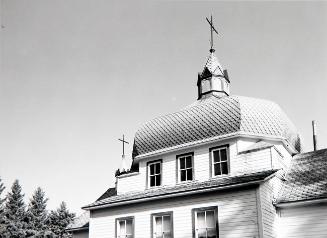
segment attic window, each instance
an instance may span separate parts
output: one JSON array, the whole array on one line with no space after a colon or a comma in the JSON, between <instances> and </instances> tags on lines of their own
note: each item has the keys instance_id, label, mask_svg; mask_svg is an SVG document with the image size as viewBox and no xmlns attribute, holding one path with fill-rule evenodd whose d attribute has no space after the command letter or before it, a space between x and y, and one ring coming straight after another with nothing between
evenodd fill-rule
<instances>
[{"instance_id":1,"label":"attic window","mask_svg":"<svg viewBox=\"0 0 327 238\"><path fill-rule=\"evenodd\" d=\"M189 181L193 180L193 153L188 153L190 154L179 155L177 156L178 170L178 181L180 182Z\"/></svg>"},{"instance_id":2,"label":"attic window","mask_svg":"<svg viewBox=\"0 0 327 238\"><path fill-rule=\"evenodd\" d=\"M160 161L150 162L148 165L148 175L149 187L161 186L161 159Z\"/></svg>"},{"instance_id":3,"label":"attic window","mask_svg":"<svg viewBox=\"0 0 327 238\"><path fill-rule=\"evenodd\" d=\"M229 155L228 146L222 146L220 147L211 148L210 150L210 154L212 169L212 177L222 175L228 174L229 172Z\"/></svg>"}]
</instances>

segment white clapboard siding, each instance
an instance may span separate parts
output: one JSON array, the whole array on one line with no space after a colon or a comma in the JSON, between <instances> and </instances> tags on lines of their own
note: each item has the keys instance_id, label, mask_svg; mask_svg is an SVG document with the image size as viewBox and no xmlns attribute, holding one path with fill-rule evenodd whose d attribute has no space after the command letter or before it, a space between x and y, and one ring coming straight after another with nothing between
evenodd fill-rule
<instances>
[{"instance_id":1,"label":"white clapboard siding","mask_svg":"<svg viewBox=\"0 0 327 238\"><path fill-rule=\"evenodd\" d=\"M259 206L261 214L262 226L262 231L263 237L268 238L276 237L276 232L275 228L277 219L276 210L273 204L274 197L277 193L275 192L276 188L274 188L279 186L279 179L276 177L272 177L272 178L268 180L264 183L260 185L259 189L259 193L260 199L259 197L260 204Z\"/></svg>"},{"instance_id":2,"label":"white clapboard siding","mask_svg":"<svg viewBox=\"0 0 327 238\"><path fill-rule=\"evenodd\" d=\"M131 205L123 207L111 208L91 212L90 227L90 238L115 238L115 219L121 217L134 216L135 220L135 238L150 238L151 223L150 218L152 213L173 211L173 216L174 238L192 238L192 209L197 208L211 206L218 206L219 234L220 238L259 238L257 209L256 205L257 201L256 192L255 188L246 190L241 190L233 192L225 192L206 194L156 201L140 204Z\"/></svg>"},{"instance_id":3,"label":"white clapboard siding","mask_svg":"<svg viewBox=\"0 0 327 238\"><path fill-rule=\"evenodd\" d=\"M280 214L278 226L278 238L327 238L327 203L324 204L295 207L284 208L280 209L279 214Z\"/></svg>"},{"instance_id":4,"label":"white clapboard siding","mask_svg":"<svg viewBox=\"0 0 327 238\"><path fill-rule=\"evenodd\" d=\"M143 174L139 173L131 173L133 174L128 174L119 176L117 179L117 195L122 194L127 192L138 191L144 190L145 186L145 178L142 177Z\"/></svg>"},{"instance_id":5,"label":"white clapboard siding","mask_svg":"<svg viewBox=\"0 0 327 238\"><path fill-rule=\"evenodd\" d=\"M244 173L259 171L267 170L272 168L272 157L270 148L266 148L268 149L264 149L252 152L251 153L241 154L233 158L231 158L231 171L233 174Z\"/></svg>"}]
</instances>

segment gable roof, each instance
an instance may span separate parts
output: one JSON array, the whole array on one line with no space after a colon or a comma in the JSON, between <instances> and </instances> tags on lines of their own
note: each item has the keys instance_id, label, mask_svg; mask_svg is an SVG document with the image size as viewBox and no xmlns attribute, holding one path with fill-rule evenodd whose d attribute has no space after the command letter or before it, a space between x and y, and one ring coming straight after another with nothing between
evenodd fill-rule
<instances>
[{"instance_id":1,"label":"gable roof","mask_svg":"<svg viewBox=\"0 0 327 238\"><path fill-rule=\"evenodd\" d=\"M197 101L189 106L177 112L156 118L144 124L136 133L134 142L133 155L137 158L165 152L171 150L193 145L199 143L225 138L231 136L247 136L268 137L276 139L286 140L293 148L300 152L301 148L300 138L295 127L280 107L276 103L265 100L253 98L237 96L227 96L219 98L212 96Z\"/></svg>"},{"instance_id":2,"label":"gable roof","mask_svg":"<svg viewBox=\"0 0 327 238\"><path fill-rule=\"evenodd\" d=\"M193 181L191 182L178 184L174 186L163 186L159 188L151 189L143 190L145 191L130 192L110 197L106 199L100 200L83 207L83 209L90 210L106 207L112 207L121 205L155 200L156 199L163 199L169 197L185 196L187 194L200 193L226 189L230 188L231 186L235 187L240 186L251 183L258 183L262 181L269 176L275 173L278 170L268 170L268 171L232 176L228 176L213 178L210 180L201 182L197 181Z\"/></svg>"},{"instance_id":3,"label":"gable roof","mask_svg":"<svg viewBox=\"0 0 327 238\"><path fill-rule=\"evenodd\" d=\"M277 198L276 203L283 203L301 201L317 199L323 198L327 198L327 149L323 149L321 150L299 154L294 156L291 163L290 168L286 173L285 178L282 182L282 186Z\"/></svg>"}]
</instances>

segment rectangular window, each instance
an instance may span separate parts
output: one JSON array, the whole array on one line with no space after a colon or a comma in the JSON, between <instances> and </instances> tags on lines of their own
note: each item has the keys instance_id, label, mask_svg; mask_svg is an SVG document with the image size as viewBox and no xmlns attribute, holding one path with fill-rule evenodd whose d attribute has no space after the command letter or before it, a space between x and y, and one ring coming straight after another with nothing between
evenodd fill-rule
<instances>
[{"instance_id":1,"label":"rectangular window","mask_svg":"<svg viewBox=\"0 0 327 238\"><path fill-rule=\"evenodd\" d=\"M116 238L134 238L134 218L132 217L128 217L126 218L120 218L116 219Z\"/></svg>"},{"instance_id":2,"label":"rectangular window","mask_svg":"<svg viewBox=\"0 0 327 238\"><path fill-rule=\"evenodd\" d=\"M193 209L193 237L196 238L218 238L218 208L216 207L207 207L209 208L205 208Z\"/></svg>"},{"instance_id":3,"label":"rectangular window","mask_svg":"<svg viewBox=\"0 0 327 238\"><path fill-rule=\"evenodd\" d=\"M181 182L185 181L189 181L193 180L193 154L187 154L185 155L181 155L177 156L178 161L179 177L179 181Z\"/></svg>"},{"instance_id":4,"label":"rectangular window","mask_svg":"<svg viewBox=\"0 0 327 238\"><path fill-rule=\"evenodd\" d=\"M229 173L228 164L228 146L224 146L222 147L221 147L210 149L212 164L212 172L213 176L217 176L227 174Z\"/></svg>"},{"instance_id":5,"label":"rectangular window","mask_svg":"<svg viewBox=\"0 0 327 238\"><path fill-rule=\"evenodd\" d=\"M151 187L160 186L161 184L161 161L155 161L157 162L152 162L148 164L149 180L149 186Z\"/></svg>"},{"instance_id":6,"label":"rectangular window","mask_svg":"<svg viewBox=\"0 0 327 238\"><path fill-rule=\"evenodd\" d=\"M152 232L153 230L152 238L173 238L173 219L172 212L168 212L166 213L153 214L152 217Z\"/></svg>"}]
</instances>

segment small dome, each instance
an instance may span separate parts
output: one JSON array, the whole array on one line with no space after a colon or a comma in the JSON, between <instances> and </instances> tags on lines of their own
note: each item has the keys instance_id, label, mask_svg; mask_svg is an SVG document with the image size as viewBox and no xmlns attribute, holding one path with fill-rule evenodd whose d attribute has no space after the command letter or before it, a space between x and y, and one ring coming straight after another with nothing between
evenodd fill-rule
<instances>
[{"instance_id":1,"label":"small dome","mask_svg":"<svg viewBox=\"0 0 327 238\"><path fill-rule=\"evenodd\" d=\"M265 100L239 96L228 96L219 98L212 96L207 98L199 100L180 111L156 118L146 123L136 132L133 151L133 156L163 152L171 149L175 149L194 144L235 135L263 136L280 139L284 139L298 151L301 152L301 147L300 138L295 127L282 110L276 103Z\"/></svg>"}]
</instances>

